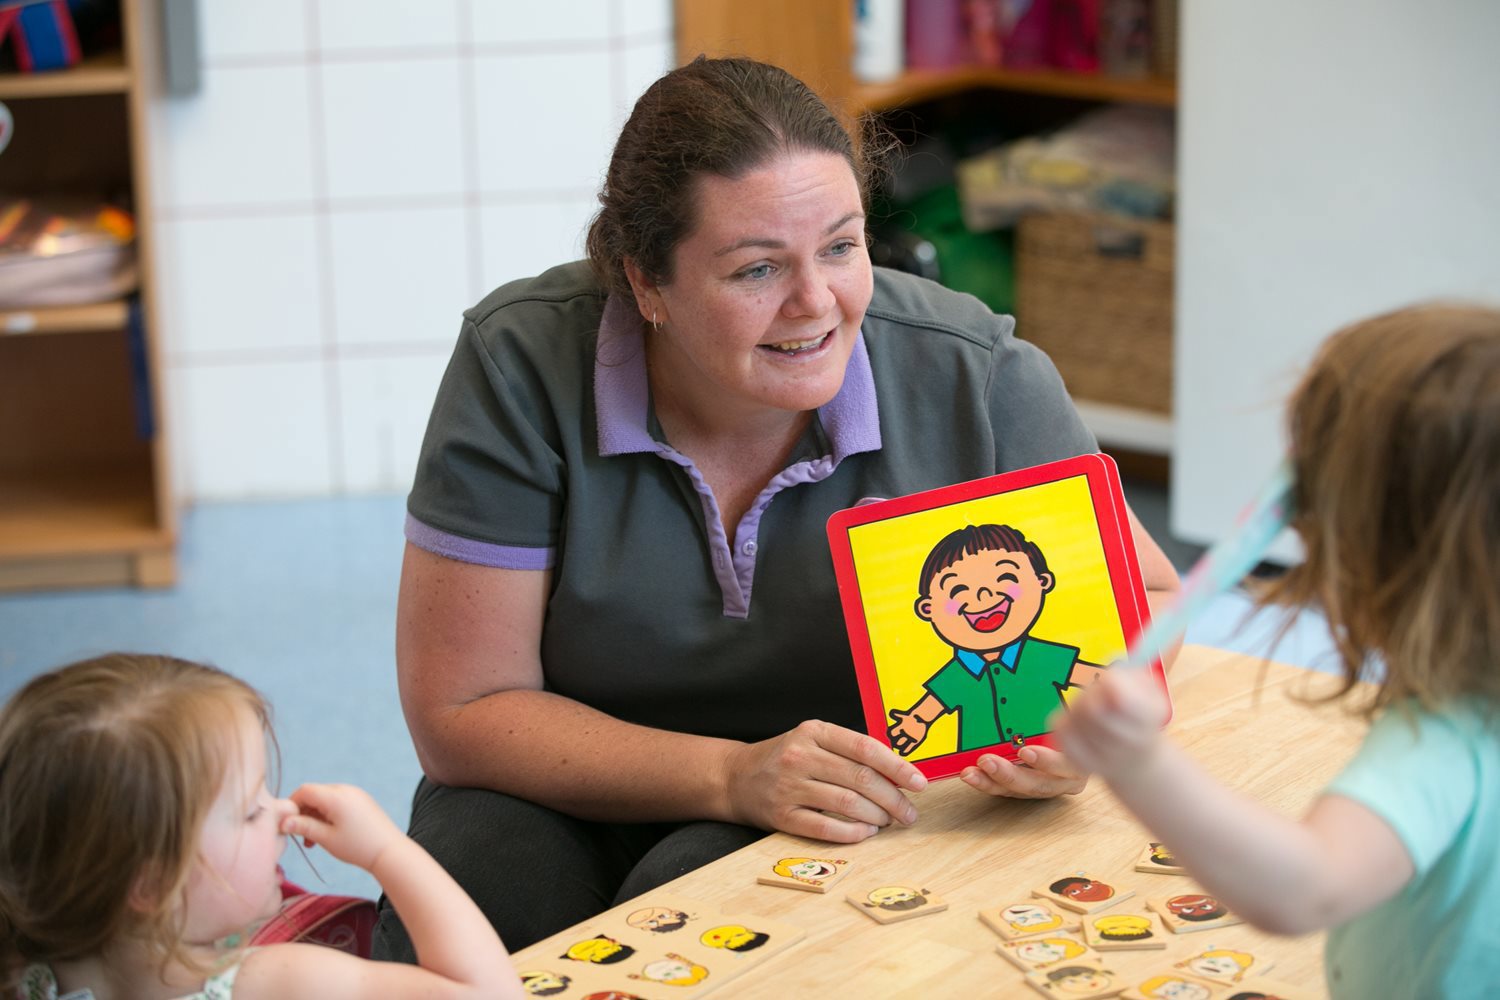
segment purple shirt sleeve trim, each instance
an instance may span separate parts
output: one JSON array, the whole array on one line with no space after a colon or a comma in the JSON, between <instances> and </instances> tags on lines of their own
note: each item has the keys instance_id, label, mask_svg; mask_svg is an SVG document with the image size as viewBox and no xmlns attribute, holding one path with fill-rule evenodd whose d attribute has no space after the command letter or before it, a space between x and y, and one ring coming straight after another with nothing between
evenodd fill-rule
<instances>
[{"instance_id":1,"label":"purple shirt sleeve trim","mask_svg":"<svg viewBox=\"0 0 1500 1000\"><path fill-rule=\"evenodd\" d=\"M492 567L519 570L545 570L553 567L556 550L552 547L529 547L501 545L477 541L450 534L431 527L408 514L405 521L405 536L408 541L420 548L438 555L459 561Z\"/></svg>"}]
</instances>

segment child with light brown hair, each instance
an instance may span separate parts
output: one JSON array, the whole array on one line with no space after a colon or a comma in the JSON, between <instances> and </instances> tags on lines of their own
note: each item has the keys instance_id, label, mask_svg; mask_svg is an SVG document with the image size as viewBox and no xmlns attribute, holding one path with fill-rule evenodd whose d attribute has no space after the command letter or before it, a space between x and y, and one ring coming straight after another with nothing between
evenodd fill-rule
<instances>
[{"instance_id":1,"label":"child with light brown hair","mask_svg":"<svg viewBox=\"0 0 1500 1000\"><path fill-rule=\"evenodd\" d=\"M168 657L115 654L67 666L31 680L0 711L0 996L29 1000L134 1000L320 997L520 997L524 994L501 941L475 905L425 851L403 834L367 794L350 786L309 784L282 800L266 789L269 707L251 686L214 668ZM275 913L281 901L278 863L287 835L300 836L374 875L414 936L421 966L374 962L319 945L290 943L248 949L232 944Z\"/></svg>"},{"instance_id":2,"label":"child with light brown hair","mask_svg":"<svg viewBox=\"0 0 1500 1000\"><path fill-rule=\"evenodd\" d=\"M1289 432L1294 477L1293 523L1306 555L1260 597L1263 605L1316 606L1327 617L1345 678L1337 697L1355 692L1358 681L1373 680L1370 729L1358 753L1299 821L1284 817L1221 785L1159 732L1166 711L1156 682L1143 671L1107 671L1057 721L1056 736L1072 760L1101 774L1118 796L1213 895L1256 926L1289 935L1329 928L1324 965L1332 997L1492 997L1500 995L1500 412L1500 310L1435 304L1402 310L1349 326L1327 340L1289 403Z\"/></svg>"}]
</instances>

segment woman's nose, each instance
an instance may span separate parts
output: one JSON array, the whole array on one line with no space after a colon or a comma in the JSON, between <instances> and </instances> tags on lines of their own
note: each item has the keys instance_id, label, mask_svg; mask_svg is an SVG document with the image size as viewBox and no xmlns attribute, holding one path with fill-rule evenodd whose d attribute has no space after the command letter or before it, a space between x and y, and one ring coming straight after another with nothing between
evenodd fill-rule
<instances>
[{"instance_id":1,"label":"woman's nose","mask_svg":"<svg viewBox=\"0 0 1500 1000\"><path fill-rule=\"evenodd\" d=\"M803 272L798 278L784 307L784 311L790 316L822 317L832 308L834 297L829 282L817 269L810 269Z\"/></svg>"}]
</instances>

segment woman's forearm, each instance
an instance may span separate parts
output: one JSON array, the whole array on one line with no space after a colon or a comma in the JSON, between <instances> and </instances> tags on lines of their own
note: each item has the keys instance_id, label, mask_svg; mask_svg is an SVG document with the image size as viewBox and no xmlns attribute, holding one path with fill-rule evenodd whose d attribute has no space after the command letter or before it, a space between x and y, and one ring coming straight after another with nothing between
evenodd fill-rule
<instances>
[{"instance_id":1,"label":"woman's forearm","mask_svg":"<svg viewBox=\"0 0 1500 1000\"><path fill-rule=\"evenodd\" d=\"M726 779L730 755L744 745L734 741L653 729L625 722L550 692L521 689L494 693L459 706L428 710L435 716L413 729L420 761L429 777L444 784L495 789L583 818L604 821L734 820Z\"/></svg>"}]
</instances>

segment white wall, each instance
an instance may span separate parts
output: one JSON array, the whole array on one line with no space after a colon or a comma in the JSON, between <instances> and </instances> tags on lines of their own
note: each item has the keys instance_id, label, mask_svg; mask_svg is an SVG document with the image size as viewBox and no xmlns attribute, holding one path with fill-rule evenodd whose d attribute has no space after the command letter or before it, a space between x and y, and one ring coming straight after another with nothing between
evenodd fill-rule
<instances>
[{"instance_id":1,"label":"white wall","mask_svg":"<svg viewBox=\"0 0 1500 1000\"><path fill-rule=\"evenodd\" d=\"M1358 317L1434 296L1500 301L1500 6L1492 0L1318 0L1262 0L1256 3L1193 0L1182 5L1179 223L1172 502L1172 530L1183 538L1206 543L1222 536L1282 452L1281 403L1301 367L1326 333ZM1296 556L1289 535L1276 550L1282 559Z\"/></svg>"},{"instance_id":2,"label":"white wall","mask_svg":"<svg viewBox=\"0 0 1500 1000\"><path fill-rule=\"evenodd\" d=\"M671 0L201 0L203 88L195 97L157 101L151 126L168 422L178 494L185 501L407 489L432 397L465 308L499 283L581 255L581 240L613 139L636 95L672 63Z\"/></svg>"}]
</instances>

